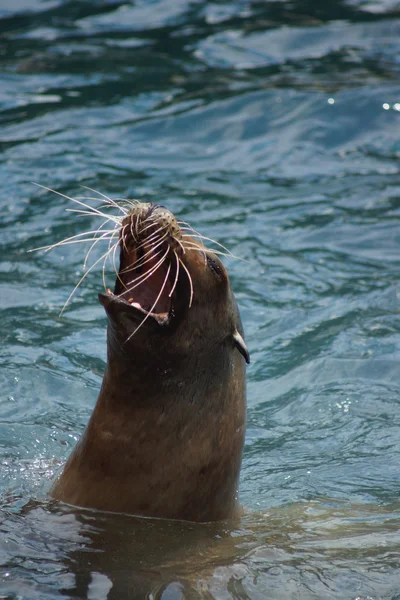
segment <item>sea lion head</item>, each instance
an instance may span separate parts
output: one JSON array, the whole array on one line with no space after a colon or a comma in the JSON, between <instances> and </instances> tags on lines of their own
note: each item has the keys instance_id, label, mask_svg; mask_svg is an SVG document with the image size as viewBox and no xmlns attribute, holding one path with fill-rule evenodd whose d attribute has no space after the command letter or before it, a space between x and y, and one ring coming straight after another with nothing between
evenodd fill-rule
<instances>
[{"instance_id":1,"label":"sea lion head","mask_svg":"<svg viewBox=\"0 0 400 600\"><path fill-rule=\"evenodd\" d=\"M120 263L114 289L99 295L99 299L105 308L109 319L109 343L116 350L126 355L134 353L137 360L146 360L149 354L163 363L182 359L194 350L198 358L207 353L215 355L224 351L241 353L248 363L249 356L244 340L238 309L231 289L227 272L219 257L203 244L199 235L183 222L179 222L169 210L156 204L137 203L122 221L119 236Z\"/></svg>"}]
</instances>

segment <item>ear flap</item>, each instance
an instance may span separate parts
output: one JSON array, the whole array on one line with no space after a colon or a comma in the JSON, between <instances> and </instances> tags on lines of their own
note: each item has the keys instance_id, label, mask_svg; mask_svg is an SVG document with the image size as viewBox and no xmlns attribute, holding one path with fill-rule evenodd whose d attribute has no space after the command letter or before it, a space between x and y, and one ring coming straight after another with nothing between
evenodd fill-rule
<instances>
[{"instance_id":1,"label":"ear flap","mask_svg":"<svg viewBox=\"0 0 400 600\"><path fill-rule=\"evenodd\" d=\"M233 332L233 337L236 348L237 348L244 358L247 364L251 363L250 362L250 356L247 347L243 338L237 330L235 330L234 334Z\"/></svg>"}]
</instances>

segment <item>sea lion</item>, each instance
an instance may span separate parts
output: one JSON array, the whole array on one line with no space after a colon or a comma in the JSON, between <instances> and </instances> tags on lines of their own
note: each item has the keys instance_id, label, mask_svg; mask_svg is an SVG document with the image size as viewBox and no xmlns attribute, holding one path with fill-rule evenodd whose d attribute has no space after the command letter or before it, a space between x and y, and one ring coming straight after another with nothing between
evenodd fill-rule
<instances>
[{"instance_id":1,"label":"sea lion","mask_svg":"<svg viewBox=\"0 0 400 600\"><path fill-rule=\"evenodd\" d=\"M236 515L238 508L237 492L245 430L246 403L245 396L245 362L249 362L239 313L226 270L216 254L207 248L165 208L154 204L137 203L122 219L119 235L120 264L114 290L98 295L108 317L107 344L107 363L100 393L88 425L51 490L52 497L73 505L147 516L203 522L221 520Z\"/></svg>"}]
</instances>

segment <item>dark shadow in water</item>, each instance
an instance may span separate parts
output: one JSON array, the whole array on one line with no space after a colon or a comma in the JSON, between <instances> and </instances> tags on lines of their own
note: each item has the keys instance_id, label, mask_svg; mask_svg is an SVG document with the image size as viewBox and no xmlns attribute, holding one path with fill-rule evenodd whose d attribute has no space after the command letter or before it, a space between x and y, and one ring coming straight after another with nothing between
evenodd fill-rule
<instances>
[{"instance_id":1,"label":"dark shadow in water","mask_svg":"<svg viewBox=\"0 0 400 600\"><path fill-rule=\"evenodd\" d=\"M357 589L366 596L394 598L389 592L398 568L398 506L387 507L362 504L350 504L326 499L325 503L307 502L270 510L263 514L246 514L237 522L203 524L142 518L125 515L75 509L52 502L45 503L29 502L20 512L10 511L4 513L1 525L2 539L13 545L14 556L5 567L14 569L17 583L4 591L21 590L19 582L24 581L24 568L28 568L31 575L26 594L30 600L65 597L76 600L137 600L149 597L154 600L232 598L243 600L268 597L272 599L297 598L307 600L312 598L339 599L341 586L346 585L346 589ZM351 567L344 578L343 566Z\"/></svg>"},{"instance_id":2,"label":"dark shadow in water","mask_svg":"<svg viewBox=\"0 0 400 600\"><path fill-rule=\"evenodd\" d=\"M75 509L53 503L40 504L36 502L29 502L22 510L26 526L30 522L29 530L35 532L34 538L46 538L47 550L59 558L62 571L71 575L65 585L60 585L59 592L69 598L92 598L108 600L155 598L201 598L200 581L206 581L218 566L233 565L244 553L243 540L237 545L239 539L235 533L238 522L207 524L201 524L157 519L139 518L127 515Z\"/></svg>"}]
</instances>

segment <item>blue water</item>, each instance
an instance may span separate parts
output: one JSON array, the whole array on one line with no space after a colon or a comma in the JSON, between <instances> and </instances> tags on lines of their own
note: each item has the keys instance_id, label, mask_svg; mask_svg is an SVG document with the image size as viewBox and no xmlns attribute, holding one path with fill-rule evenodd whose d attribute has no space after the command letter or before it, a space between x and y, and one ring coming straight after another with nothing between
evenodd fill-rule
<instances>
[{"instance_id":1,"label":"blue water","mask_svg":"<svg viewBox=\"0 0 400 600\"><path fill-rule=\"evenodd\" d=\"M0 3L0 215L1 398L0 403L0 598L31 600L62 598L121 599L139 598L399 600L400 596L400 320L400 5L393 0L208 2L181 0L105 1L15 0ZM67 199L33 186L34 181L70 196L96 196L85 185L116 198L137 198L162 204L246 261L226 260L241 311L252 361L248 371L248 427L239 492L247 511L239 525L198 526L71 510L48 501L45 492L82 432L96 400L105 363L105 317L96 295L102 288L101 267L88 276L60 318L60 310L82 274L83 246L66 246L48 253L27 251L94 227L96 222L64 211L72 205Z\"/></svg>"}]
</instances>

